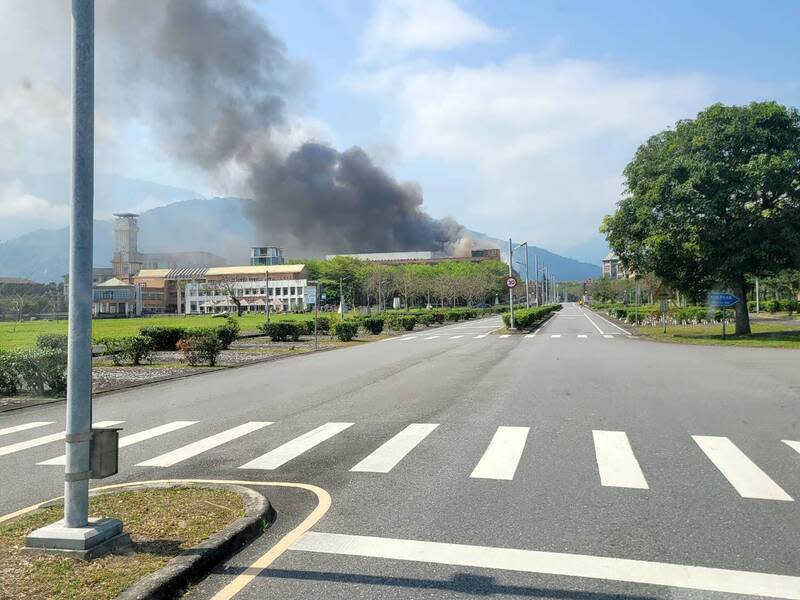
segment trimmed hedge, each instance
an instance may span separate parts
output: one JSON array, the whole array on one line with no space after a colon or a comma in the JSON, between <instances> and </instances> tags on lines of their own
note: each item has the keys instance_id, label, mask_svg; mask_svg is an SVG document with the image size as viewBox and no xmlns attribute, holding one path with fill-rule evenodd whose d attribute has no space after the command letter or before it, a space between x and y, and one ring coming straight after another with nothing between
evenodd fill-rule
<instances>
[{"instance_id":1,"label":"trimmed hedge","mask_svg":"<svg viewBox=\"0 0 800 600\"><path fill-rule=\"evenodd\" d=\"M152 339L153 350L158 351L174 351L178 342L182 339L187 337L187 331L186 327L169 326L145 326L140 328L140 335L146 336Z\"/></svg>"},{"instance_id":2,"label":"trimmed hedge","mask_svg":"<svg viewBox=\"0 0 800 600\"><path fill-rule=\"evenodd\" d=\"M551 313L560 310L563 306L560 304L554 304L550 305L546 305L524 309L515 310L514 315L514 326L516 330L530 329L534 327L545 317ZM510 313L504 313L502 318L506 327L510 329L511 325Z\"/></svg>"},{"instance_id":3,"label":"trimmed hedge","mask_svg":"<svg viewBox=\"0 0 800 600\"><path fill-rule=\"evenodd\" d=\"M300 323L289 321L272 321L269 323L262 323L258 328L267 335L273 341L298 341L300 336L305 327Z\"/></svg>"},{"instance_id":4,"label":"trimmed hedge","mask_svg":"<svg viewBox=\"0 0 800 600\"><path fill-rule=\"evenodd\" d=\"M379 335L383 330L385 322L385 319L381 317L374 317L370 316L365 318L361 321L361 325L365 330L374 335Z\"/></svg>"},{"instance_id":5,"label":"trimmed hedge","mask_svg":"<svg viewBox=\"0 0 800 600\"><path fill-rule=\"evenodd\" d=\"M54 349L63 351L67 351L68 341L68 336L65 334L42 334L37 337L36 346L42 349Z\"/></svg>"},{"instance_id":6,"label":"trimmed hedge","mask_svg":"<svg viewBox=\"0 0 800 600\"><path fill-rule=\"evenodd\" d=\"M15 395L23 387L32 393L42 395L48 392L54 395L60 395L66 392L66 381L67 353L62 350L51 348L38 348L4 353L0 353L0 394L7 395Z\"/></svg>"},{"instance_id":7,"label":"trimmed hedge","mask_svg":"<svg viewBox=\"0 0 800 600\"><path fill-rule=\"evenodd\" d=\"M346 320L335 323L331 329L331 334L341 341L349 341L357 336L358 326L358 322L353 320Z\"/></svg>"}]
</instances>

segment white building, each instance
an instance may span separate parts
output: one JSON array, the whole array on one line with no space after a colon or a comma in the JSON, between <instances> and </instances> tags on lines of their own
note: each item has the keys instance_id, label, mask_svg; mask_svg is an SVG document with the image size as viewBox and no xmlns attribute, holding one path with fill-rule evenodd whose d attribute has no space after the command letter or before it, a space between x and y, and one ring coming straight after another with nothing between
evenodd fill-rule
<instances>
[{"instance_id":1,"label":"white building","mask_svg":"<svg viewBox=\"0 0 800 600\"><path fill-rule=\"evenodd\" d=\"M142 297L142 286L138 284L130 284L116 278L112 278L93 287L93 315L115 315L136 316L141 315L143 306Z\"/></svg>"},{"instance_id":2,"label":"white building","mask_svg":"<svg viewBox=\"0 0 800 600\"><path fill-rule=\"evenodd\" d=\"M270 310L275 312L303 310L303 293L308 284L307 272L304 265L271 265L269 266L249 266L212 268L205 271L202 276L202 280L187 280L183 292L184 309L187 314L233 312L237 309L235 299L239 301L244 312L264 312L267 296L267 271L270 277L268 282Z\"/></svg>"}]
</instances>

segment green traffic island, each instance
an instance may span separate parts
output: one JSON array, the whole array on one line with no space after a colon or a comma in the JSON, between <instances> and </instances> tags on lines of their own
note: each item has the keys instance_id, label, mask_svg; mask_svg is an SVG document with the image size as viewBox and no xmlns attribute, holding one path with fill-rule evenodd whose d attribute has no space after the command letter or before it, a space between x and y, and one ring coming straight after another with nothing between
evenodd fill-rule
<instances>
[{"instance_id":1,"label":"green traffic island","mask_svg":"<svg viewBox=\"0 0 800 600\"><path fill-rule=\"evenodd\" d=\"M503 314L502 316L505 327L495 333L500 334L515 334L528 333L537 329L553 316L553 315L562 308L562 304L552 304L535 307L522 309L515 309L514 314L514 328L511 327L511 316L509 312Z\"/></svg>"},{"instance_id":2,"label":"green traffic island","mask_svg":"<svg viewBox=\"0 0 800 600\"><path fill-rule=\"evenodd\" d=\"M637 330L641 337L661 342L701 345L720 345L725 346L787 348L800 349L800 324L795 326L782 324L751 322L751 334L737 335L733 333L733 323L728 323L724 339L721 323L698 325L674 325L668 324L665 329L663 325L653 326L640 326Z\"/></svg>"},{"instance_id":3,"label":"green traffic island","mask_svg":"<svg viewBox=\"0 0 800 600\"><path fill-rule=\"evenodd\" d=\"M125 532L130 536L131 544L121 544L111 553L89 561L67 556L24 549L26 535L63 517L63 506L60 501L0 524L0 577L2 598L45 598L53 600L102 600L115 598L127 590L150 594L157 589L174 597L187 582L199 580L208 571L199 572L202 563L197 562L198 557L221 560L232 552L224 550L233 537L241 544L250 540L263 530L270 508L263 496L231 486L215 488L178 486L174 487L140 487L131 491L118 491L91 496L90 515L107 515L122 520Z\"/></svg>"}]
</instances>

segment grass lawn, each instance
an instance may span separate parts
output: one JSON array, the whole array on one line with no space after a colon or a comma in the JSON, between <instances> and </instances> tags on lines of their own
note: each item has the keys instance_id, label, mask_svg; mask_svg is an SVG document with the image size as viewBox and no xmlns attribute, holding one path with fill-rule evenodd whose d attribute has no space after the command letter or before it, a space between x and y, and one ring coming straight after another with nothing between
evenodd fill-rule
<instances>
[{"instance_id":1,"label":"grass lawn","mask_svg":"<svg viewBox=\"0 0 800 600\"><path fill-rule=\"evenodd\" d=\"M110 516L121 518L134 543L134 553L127 555L110 555L88 562L52 555L31 555L18 552L24 544L24 537L32 530L62 518L63 506L48 507L18 518L0 526L0 598L44 598L58 600L104 600L113 598L145 576L157 570L182 551L201 542L244 514L244 501L240 495L226 490L192 488L170 488L133 491L97 496L90 499L90 514L94 516Z\"/></svg>"},{"instance_id":2,"label":"grass lawn","mask_svg":"<svg viewBox=\"0 0 800 600\"><path fill-rule=\"evenodd\" d=\"M690 326L668 326L665 334L662 327L643 326L638 328L639 332L645 336L661 341L677 343L698 344L707 344L733 346L800 348L800 324L796 326L782 324L756 323L751 322L752 333L748 335L737 336L732 334L735 326L731 323L726 325L727 339L722 339L722 324Z\"/></svg>"},{"instance_id":3,"label":"grass lawn","mask_svg":"<svg viewBox=\"0 0 800 600\"><path fill-rule=\"evenodd\" d=\"M150 317L109 319L98 319L93 321L93 338L113 337L124 337L138 334L140 327L148 326L213 327L222 323L224 319L214 318L210 315L193 315L189 316ZM40 320L39 321L9 322L0 322L0 350L9 350L34 347L38 336L47 333L67 333L67 320L52 321ZM252 313L237 319L243 332L256 331L259 324L264 322L264 314ZM274 314L270 317L279 320L292 320L313 318L313 314ZM333 316L337 313L319 313L323 315Z\"/></svg>"}]
</instances>

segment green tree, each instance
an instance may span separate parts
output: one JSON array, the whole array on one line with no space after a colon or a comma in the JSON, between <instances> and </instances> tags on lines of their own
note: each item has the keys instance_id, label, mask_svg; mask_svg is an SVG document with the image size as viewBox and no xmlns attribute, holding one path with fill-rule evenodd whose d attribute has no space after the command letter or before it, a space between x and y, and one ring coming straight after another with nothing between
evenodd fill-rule
<instances>
[{"instance_id":1,"label":"green tree","mask_svg":"<svg viewBox=\"0 0 800 600\"><path fill-rule=\"evenodd\" d=\"M712 105L690 120L679 121L676 126L648 139L625 169L626 192L614 215L605 217L601 229L627 268L640 272L651 272L693 299L700 299L716 285L726 285L742 300L736 306L736 334L750 333L747 299L748 276L766 276L797 265L800 257L800 112L773 102L764 102L741 106Z\"/></svg>"}]
</instances>

